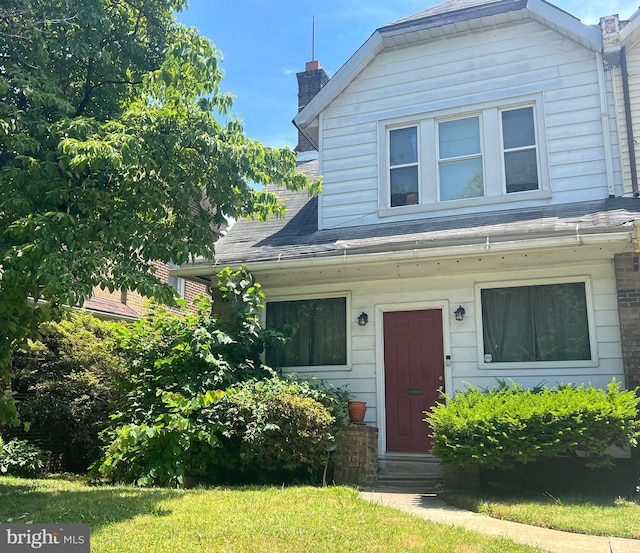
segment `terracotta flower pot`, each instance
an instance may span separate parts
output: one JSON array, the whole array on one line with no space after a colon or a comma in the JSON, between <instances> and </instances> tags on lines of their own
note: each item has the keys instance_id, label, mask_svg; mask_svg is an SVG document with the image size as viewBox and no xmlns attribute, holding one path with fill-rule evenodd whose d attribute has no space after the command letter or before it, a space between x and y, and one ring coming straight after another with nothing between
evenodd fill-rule
<instances>
[{"instance_id":1,"label":"terracotta flower pot","mask_svg":"<svg viewBox=\"0 0 640 553\"><path fill-rule=\"evenodd\" d=\"M364 425L364 419L367 408L365 401L353 400L348 401L348 410L350 419L353 424Z\"/></svg>"}]
</instances>

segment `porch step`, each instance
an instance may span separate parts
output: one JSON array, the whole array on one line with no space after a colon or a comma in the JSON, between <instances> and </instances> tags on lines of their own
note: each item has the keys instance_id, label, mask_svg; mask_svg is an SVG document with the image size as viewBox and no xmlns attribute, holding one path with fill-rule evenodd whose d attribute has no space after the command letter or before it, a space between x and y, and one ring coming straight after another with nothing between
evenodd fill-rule
<instances>
[{"instance_id":1,"label":"porch step","mask_svg":"<svg viewBox=\"0 0 640 553\"><path fill-rule=\"evenodd\" d=\"M410 454L388 454L378 459L378 487L388 489L394 489L412 491L416 493L434 492L443 485L443 469L438 459L430 455Z\"/></svg>"}]
</instances>

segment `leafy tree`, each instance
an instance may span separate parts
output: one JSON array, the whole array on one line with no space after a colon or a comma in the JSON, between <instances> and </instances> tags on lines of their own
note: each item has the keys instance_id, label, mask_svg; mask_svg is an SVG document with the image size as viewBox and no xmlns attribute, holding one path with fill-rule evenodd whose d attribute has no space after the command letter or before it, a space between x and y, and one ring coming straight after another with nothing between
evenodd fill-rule
<instances>
[{"instance_id":1,"label":"leafy tree","mask_svg":"<svg viewBox=\"0 0 640 553\"><path fill-rule=\"evenodd\" d=\"M123 384L128 379L122 358L113 351L114 323L102 321L87 313L69 313L61 322L50 322L42 325L39 341L30 341L14 355L12 389L24 397L17 405L20 419L30 425L30 432L18 434L59 455L62 469L75 472L82 472L99 456L101 444L98 434L108 426L110 414L122 405L125 393Z\"/></svg>"},{"instance_id":2,"label":"leafy tree","mask_svg":"<svg viewBox=\"0 0 640 553\"><path fill-rule=\"evenodd\" d=\"M245 137L241 123L227 115L232 103L231 96L220 92L220 57L214 46L195 31L178 24L173 13L184 8L187 0L3 0L0 13L0 390L7 386L11 353L63 304L75 305L90 296L94 287L135 290L169 303L173 292L153 276L153 261L184 263L193 256L213 256L212 228L231 217L282 215L284 208L274 194L254 189L250 183L275 183L297 191L310 185L304 176L295 174L295 156L289 149L271 149ZM15 422L15 410L9 395L0 396L0 422Z\"/></svg>"}]
</instances>

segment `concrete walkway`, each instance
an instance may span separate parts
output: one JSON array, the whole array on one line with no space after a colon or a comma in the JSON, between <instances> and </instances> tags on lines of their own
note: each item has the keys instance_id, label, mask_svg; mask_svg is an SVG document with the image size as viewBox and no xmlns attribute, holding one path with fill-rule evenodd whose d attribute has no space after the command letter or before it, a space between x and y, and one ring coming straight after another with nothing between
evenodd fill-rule
<instances>
[{"instance_id":1,"label":"concrete walkway","mask_svg":"<svg viewBox=\"0 0 640 553\"><path fill-rule=\"evenodd\" d=\"M433 494L414 494L379 490L375 491L361 492L361 497L365 500L401 510L434 522L463 527L468 530L494 536L504 537L516 542L533 546L554 553L640 553L640 540L591 536L546 529L512 522L495 519L448 505Z\"/></svg>"}]
</instances>

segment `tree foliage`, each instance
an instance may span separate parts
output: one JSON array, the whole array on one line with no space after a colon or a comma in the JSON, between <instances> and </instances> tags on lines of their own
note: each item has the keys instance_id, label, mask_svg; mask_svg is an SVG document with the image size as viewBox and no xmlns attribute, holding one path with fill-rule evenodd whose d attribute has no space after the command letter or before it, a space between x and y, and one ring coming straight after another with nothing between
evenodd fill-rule
<instances>
[{"instance_id":1,"label":"tree foliage","mask_svg":"<svg viewBox=\"0 0 640 553\"><path fill-rule=\"evenodd\" d=\"M154 278L153 261L184 263L192 256L213 257L212 227L221 224L224 217L281 215L284 209L277 197L251 185L272 183L298 190L310 185L304 176L295 174L295 156L289 149L271 149L245 137L241 123L227 116L232 97L221 92L220 56L211 42L176 22L174 13L183 9L187 0L6 0L0 10L0 384L6 385L10 352L63 304L75 305L90 296L94 287L135 290L163 301L172 301L172 291ZM0 400L0 421L14 418L12 404L6 396Z\"/></svg>"},{"instance_id":2,"label":"tree foliage","mask_svg":"<svg viewBox=\"0 0 640 553\"><path fill-rule=\"evenodd\" d=\"M89 464L97 459L101 450L100 432L107 427L110 414L120 407L124 397L124 382L128 381L123 359L114 352L113 323L102 321L87 313L69 313L61 322L48 322L41 327L39 341L30 341L14 354L12 389L22 397L17 406L20 419L31 426L29 432L19 434L59 456L60 468L66 471L79 472L86 470Z\"/></svg>"}]
</instances>

